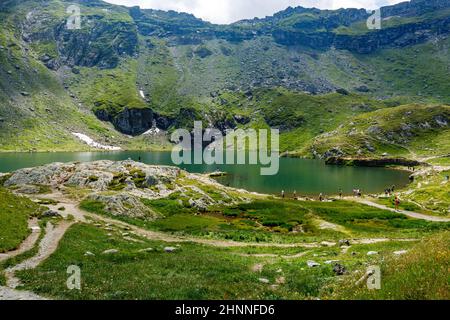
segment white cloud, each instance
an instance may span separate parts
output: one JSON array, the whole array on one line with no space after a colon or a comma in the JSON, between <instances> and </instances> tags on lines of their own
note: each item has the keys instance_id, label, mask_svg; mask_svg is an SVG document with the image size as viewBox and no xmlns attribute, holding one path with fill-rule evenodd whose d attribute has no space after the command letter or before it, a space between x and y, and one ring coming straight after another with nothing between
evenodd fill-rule
<instances>
[{"instance_id":1,"label":"white cloud","mask_svg":"<svg viewBox=\"0 0 450 320\"><path fill-rule=\"evenodd\" d=\"M256 17L264 17L285 9L290 6L295 7L295 6L314 7L325 9L352 8L361 8L372 9L387 5L398 3L403 0L106 0L107 2L129 6L134 6L138 5L142 8L147 8L165 10L173 10L181 12L189 12L202 19L210 22L223 24L237 21L243 19L250 19Z\"/></svg>"}]
</instances>

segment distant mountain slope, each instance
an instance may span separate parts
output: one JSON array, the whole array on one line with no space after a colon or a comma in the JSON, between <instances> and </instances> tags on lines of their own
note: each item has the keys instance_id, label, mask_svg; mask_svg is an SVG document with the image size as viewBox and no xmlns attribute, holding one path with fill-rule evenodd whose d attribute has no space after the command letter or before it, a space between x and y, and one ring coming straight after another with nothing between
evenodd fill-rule
<instances>
[{"instance_id":1,"label":"distant mountain slope","mask_svg":"<svg viewBox=\"0 0 450 320\"><path fill-rule=\"evenodd\" d=\"M421 159L437 156L448 155L450 150L450 106L438 105L432 106L412 105L389 108L367 113L356 117L341 125L338 129L324 134L314 139L312 144L307 152L311 152L325 158L332 156L346 156L350 155L369 156L381 156L385 154L397 156L405 156L410 158Z\"/></svg>"},{"instance_id":2,"label":"distant mountain slope","mask_svg":"<svg viewBox=\"0 0 450 320\"><path fill-rule=\"evenodd\" d=\"M2 43L0 73L0 134L2 138L0 149L79 149L84 147L70 132L80 131L109 145L116 144L126 148L146 148L168 143L163 136L140 136L154 126L164 131L192 126L193 120L202 120L223 130L238 127L282 126L282 151L300 151L316 136L335 129L344 121L361 113L404 103L450 103L450 57L448 53L450 28L450 0L413 1L382 8L382 30L367 30L366 23L369 13L359 9L324 10L301 8L290 8L265 19L245 20L229 25L215 25L186 14L117 6L100 1L29 0L25 1L7 0L0 4L0 38ZM81 30L68 30L66 8L77 3L81 9ZM329 118L314 115L328 115L335 111L339 116ZM47 133L53 129L59 134L53 138Z\"/></svg>"}]
</instances>

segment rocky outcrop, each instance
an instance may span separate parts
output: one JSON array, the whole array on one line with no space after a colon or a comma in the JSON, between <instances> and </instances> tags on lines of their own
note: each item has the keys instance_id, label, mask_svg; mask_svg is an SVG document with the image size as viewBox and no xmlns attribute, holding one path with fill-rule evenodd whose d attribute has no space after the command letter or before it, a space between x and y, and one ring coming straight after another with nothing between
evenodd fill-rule
<instances>
[{"instance_id":1,"label":"rocky outcrop","mask_svg":"<svg viewBox=\"0 0 450 320\"><path fill-rule=\"evenodd\" d=\"M121 57L133 56L137 51L138 42L136 25L131 21L125 21L109 20L106 15L88 15L82 16L81 24L82 28L79 30L68 30L66 20L52 14L52 10L42 10L39 6L28 13L22 25L22 37L26 42L33 43L38 46L44 43L50 48L54 48L41 56L40 59L47 67L53 70L57 70L63 65L108 68L113 68L117 66Z\"/></svg>"},{"instance_id":2,"label":"rocky outcrop","mask_svg":"<svg viewBox=\"0 0 450 320\"><path fill-rule=\"evenodd\" d=\"M118 194L105 195L103 194L93 194L88 196L88 200L99 202L104 204L104 210L116 216L126 216L134 218L138 218L148 220L154 220L160 216L146 206L140 201L138 197L132 195L127 193L120 193Z\"/></svg>"},{"instance_id":3,"label":"rocky outcrop","mask_svg":"<svg viewBox=\"0 0 450 320\"><path fill-rule=\"evenodd\" d=\"M99 109L94 111L96 115L100 120L105 121L111 122L115 127L119 131L125 134L136 136L141 134L147 131L152 128L155 120L155 115L152 109L148 108L128 108L126 107L120 112L116 114L110 114L107 110L103 109Z\"/></svg>"},{"instance_id":4,"label":"rocky outcrop","mask_svg":"<svg viewBox=\"0 0 450 320\"><path fill-rule=\"evenodd\" d=\"M88 163L55 163L44 166L19 170L7 176L8 178L4 183L5 187L31 185L42 185L54 187L70 187L85 188L97 191L110 191L112 186L121 183L123 187L121 190L126 190L140 194L144 191L148 192L149 197L157 197L161 195L157 188L153 190L144 190L149 187L154 186L164 185L176 179L180 173L179 168L159 166L149 166L144 164L131 161L114 162L112 161L99 161ZM150 185L144 186L143 181L151 181Z\"/></svg>"},{"instance_id":5,"label":"rocky outcrop","mask_svg":"<svg viewBox=\"0 0 450 320\"><path fill-rule=\"evenodd\" d=\"M326 161L326 165L343 165L348 166L371 167L375 167L398 166L413 167L420 166L425 164L418 161L401 158L378 158L380 159L372 158L356 158L334 157L329 157Z\"/></svg>"}]
</instances>

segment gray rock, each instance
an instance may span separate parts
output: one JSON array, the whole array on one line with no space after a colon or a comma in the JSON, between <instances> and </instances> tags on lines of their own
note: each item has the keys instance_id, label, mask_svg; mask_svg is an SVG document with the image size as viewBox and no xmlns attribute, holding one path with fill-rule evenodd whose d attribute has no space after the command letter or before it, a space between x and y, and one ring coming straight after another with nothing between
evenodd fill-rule
<instances>
[{"instance_id":1,"label":"gray rock","mask_svg":"<svg viewBox=\"0 0 450 320\"><path fill-rule=\"evenodd\" d=\"M338 263L336 263L333 268L333 272L337 275L339 276L343 275L347 273L347 271L345 267L345 266L342 265Z\"/></svg>"},{"instance_id":2,"label":"gray rock","mask_svg":"<svg viewBox=\"0 0 450 320\"><path fill-rule=\"evenodd\" d=\"M165 247L164 250L166 253L172 253L176 251L177 249L173 247Z\"/></svg>"},{"instance_id":3,"label":"gray rock","mask_svg":"<svg viewBox=\"0 0 450 320\"><path fill-rule=\"evenodd\" d=\"M41 215L44 217L58 217L61 215L57 212L52 210L48 210L46 211Z\"/></svg>"},{"instance_id":4,"label":"gray rock","mask_svg":"<svg viewBox=\"0 0 450 320\"><path fill-rule=\"evenodd\" d=\"M320 264L314 261L310 261L312 260L308 261L307 262L307 266L311 268L319 267L320 265Z\"/></svg>"},{"instance_id":5,"label":"gray rock","mask_svg":"<svg viewBox=\"0 0 450 320\"><path fill-rule=\"evenodd\" d=\"M341 240L339 240L339 246L348 246L346 247L350 246L350 241L345 239Z\"/></svg>"},{"instance_id":6,"label":"gray rock","mask_svg":"<svg viewBox=\"0 0 450 320\"><path fill-rule=\"evenodd\" d=\"M369 256L378 255L379 253L375 251L370 251L366 254Z\"/></svg>"},{"instance_id":7,"label":"gray rock","mask_svg":"<svg viewBox=\"0 0 450 320\"><path fill-rule=\"evenodd\" d=\"M95 256L95 254L89 251L88 251L83 255L86 256Z\"/></svg>"},{"instance_id":8,"label":"gray rock","mask_svg":"<svg viewBox=\"0 0 450 320\"><path fill-rule=\"evenodd\" d=\"M116 254L120 252L116 249L109 249L111 250L107 250L102 253L103 254L105 255Z\"/></svg>"},{"instance_id":9,"label":"gray rock","mask_svg":"<svg viewBox=\"0 0 450 320\"><path fill-rule=\"evenodd\" d=\"M264 278L260 278L258 279L259 281L260 282L265 284L269 284L270 282L268 279Z\"/></svg>"}]
</instances>

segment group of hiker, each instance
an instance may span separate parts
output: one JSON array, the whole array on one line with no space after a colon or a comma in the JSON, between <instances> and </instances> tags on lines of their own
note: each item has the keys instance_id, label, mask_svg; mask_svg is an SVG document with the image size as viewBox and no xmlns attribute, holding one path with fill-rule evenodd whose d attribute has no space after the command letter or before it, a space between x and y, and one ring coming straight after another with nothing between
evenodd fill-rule
<instances>
[{"instance_id":1,"label":"group of hiker","mask_svg":"<svg viewBox=\"0 0 450 320\"><path fill-rule=\"evenodd\" d=\"M360 197L362 197L362 192L360 189L356 189L353 191L355 196ZM326 199L323 193L320 193L318 197L318 200L321 202L325 201ZM341 189L339 189L339 197L341 200L344 196L343 190ZM281 193L281 198L284 199L287 197L286 194L285 190L282 190ZM297 192L296 189L293 193L293 198L294 200L298 200Z\"/></svg>"},{"instance_id":2,"label":"group of hiker","mask_svg":"<svg viewBox=\"0 0 450 320\"><path fill-rule=\"evenodd\" d=\"M385 194L390 197L395 191L395 185L390 188L385 189ZM395 196L394 202L396 211L397 210L399 210L400 202L399 196ZM362 197L362 193L361 189L355 189L354 188L353 193L355 197ZM321 202L325 201L326 199L323 193L320 193L318 199ZM293 191L293 198L294 200L298 200L297 193L297 191ZM286 198L286 194L284 190L282 190L281 193L281 198L285 199ZM341 188L339 191L339 198L343 199L343 191Z\"/></svg>"},{"instance_id":3,"label":"group of hiker","mask_svg":"<svg viewBox=\"0 0 450 320\"><path fill-rule=\"evenodd\" d=\"M395 188L396 188L394 184L391 188L389 188L385 189L385 193L386 197L390 196L395 192Z\"/></svg>"}]
</instances>

